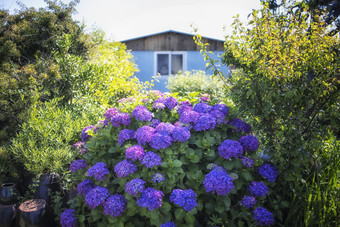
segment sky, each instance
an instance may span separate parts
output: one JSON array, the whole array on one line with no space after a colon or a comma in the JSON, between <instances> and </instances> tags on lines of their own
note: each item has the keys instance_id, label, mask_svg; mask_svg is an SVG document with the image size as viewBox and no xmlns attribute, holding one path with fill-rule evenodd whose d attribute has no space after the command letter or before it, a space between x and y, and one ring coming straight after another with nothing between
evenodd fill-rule
<instances>
[{"instance_id":1,"label":"sky","mask_svg":"<svg viewBox=\"0 0 340 227\"><path fill-rule=\"evenodd\" d=\"M121 41L146 35L172 30L186 33L195 34L193 27L197 28L200 35L207 37L224 40L225 35L230 34L232 30L231 25L233 21L233 17L239 14L242 21L246 21L247 17L252 11L252 9L261 9L260 0L80 0L80 2L76 7L77 13L72 17L76 20L86 24L89 31L96 27L101 29L106 33L106 38L110 40ZM9 10L12 14L16 9L20 9L16 0L0 0L0 9ZM19 0L28 7L33 7L37 8L46 7L44 0ZM69 3L71 0L63 0L64 3Z\"/></svg>"}]
</instances>

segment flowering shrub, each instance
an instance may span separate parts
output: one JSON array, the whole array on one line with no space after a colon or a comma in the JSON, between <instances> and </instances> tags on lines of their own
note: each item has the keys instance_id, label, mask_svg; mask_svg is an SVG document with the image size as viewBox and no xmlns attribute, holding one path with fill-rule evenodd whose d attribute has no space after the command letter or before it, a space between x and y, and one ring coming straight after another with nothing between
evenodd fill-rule
<instances>
[{"instance_id":1,"label":"flowering shrub","mask_svg":"<svg viewBox=\"0 0 340 227\"><path fill-rule=\"evenodd\" d=\"M274 218L271 212L265 209L265 198L270 195L269 186L275 183L278 172L272 164L263 162L257 158L258 140L251 133L250 125L237 118L229 116L231 112L224 103L214 103L209 99L182 100L156 92L153 92L126 106L122 101L118 109L109 109L104 115L105 121L84 130L86 140L76 144L80 157L71 164L70 168L78 194L72 206L78 223L96 226L100 223L113 226L201 226L244 225L270 225L274 223ZM66 222L63 218L61 225ZM86 153L82 152L85 147Z\"/></svg>"}]
</instances>

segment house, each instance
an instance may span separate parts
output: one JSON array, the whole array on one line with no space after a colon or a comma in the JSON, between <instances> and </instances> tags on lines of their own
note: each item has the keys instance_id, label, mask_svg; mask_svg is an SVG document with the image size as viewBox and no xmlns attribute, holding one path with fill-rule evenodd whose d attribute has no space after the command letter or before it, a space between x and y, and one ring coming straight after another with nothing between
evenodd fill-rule
<instances>
[{"instance_id":1,"label":"house","mask_svg":"<svg viewBox=\"0 0 340 227\"><path fill-rule=\"evenodd\" d=\"M196 45L193 39L193 35L176 31L171 30L163 32L149 35L121 41L121 42L126 44L128 50L130 50L138 67L139 71L135 74L140 81L148 81L152 80L152 77L159 74L160 75L159 82L155 82L154 90L159 90L164 92L168 90L166 86L169 75L173 75L181 71L206 70L206 64L204 61L203 55L200 51L200 47ZM223 55L224 45L224 41L211 38L202 37L202 41L205 43L209 43L208 50L214 53L213 59L217 59L219 55ZM224 67L224 73L227 73L227 67ZM209 69L206 74L212 74Z\"/></svg>"}]
</instances>

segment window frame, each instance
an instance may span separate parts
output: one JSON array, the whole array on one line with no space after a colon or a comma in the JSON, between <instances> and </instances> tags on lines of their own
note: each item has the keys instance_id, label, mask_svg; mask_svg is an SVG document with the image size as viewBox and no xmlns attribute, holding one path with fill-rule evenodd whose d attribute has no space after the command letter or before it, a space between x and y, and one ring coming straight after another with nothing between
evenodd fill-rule
<instances>
[{"instance_id":1,"label":"window frame","mask_svg":"<svg viewBox=\"0 0 340 227\"><path fill-rule=\"evenodd\" d=\"M187 52L185 51L155 51L154 54L154 75L158 75L158 64L157 60L158 54L168 54L169 58L168 63L168 70L169 74L167 75L161 75L161 77L167 77L174 74L171 74L172 62L172 55L182 55L182 70L183 72L187 70Z\"/></svg>"}]
</instances>

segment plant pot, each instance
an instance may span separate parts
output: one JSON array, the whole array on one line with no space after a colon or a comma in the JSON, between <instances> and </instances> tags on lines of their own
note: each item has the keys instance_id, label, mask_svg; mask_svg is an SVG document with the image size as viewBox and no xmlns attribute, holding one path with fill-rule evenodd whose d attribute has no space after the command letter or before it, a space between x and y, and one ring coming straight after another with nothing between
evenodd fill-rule
<instances>
[{"instance_id":1,"label":"plant pot","mask_svg":"<svg viewBox=\"0 0 340 227\"><path fill-rule=\"evenodd\" d=\"M16 226L16 215L17 217L16 205L14 204L10 205L0 205L0 226L3 227L12 227Z\"/></svg>"},{"instance_id":2,"label":"plant pot","mask_svg":"<svg viewBox=\"0 0 340 227\"><path fill-rule=\"evenodd\" d=\"M45 215L46 201L42 199L34 199L26 201L19 206L20 217L19 220L19 226L22 227L42 227L47 226L46 223L44 216Z\"/></svg>"},{"instance_id":3,"label":"plant pot","mask_svg":"<svg viewBox=\"0 0 340 227\"><path fill-rule=\"evenodd\" d=\"M42 199L46 200L47 204L50 201L48 191L50 188L51 192L61 191L62 187L61 186L61 180L59 175L58 174L50 173L48 174L42 174L39 179L39 184L35 193L34 198L38 199Z\"/></svg>"},{"instance_id":4,"label":"plant pot","mask_svg":"<svg viewBox=\"0 0 340 227\"><path fill-rule=\"evenodd\" d=\"M15 204L17 201L17 192L16 185L13 183L4 183L3 185L2 183L0 199L0 204L4 205L8 205Z\"/></svg>"}]
</instances>

